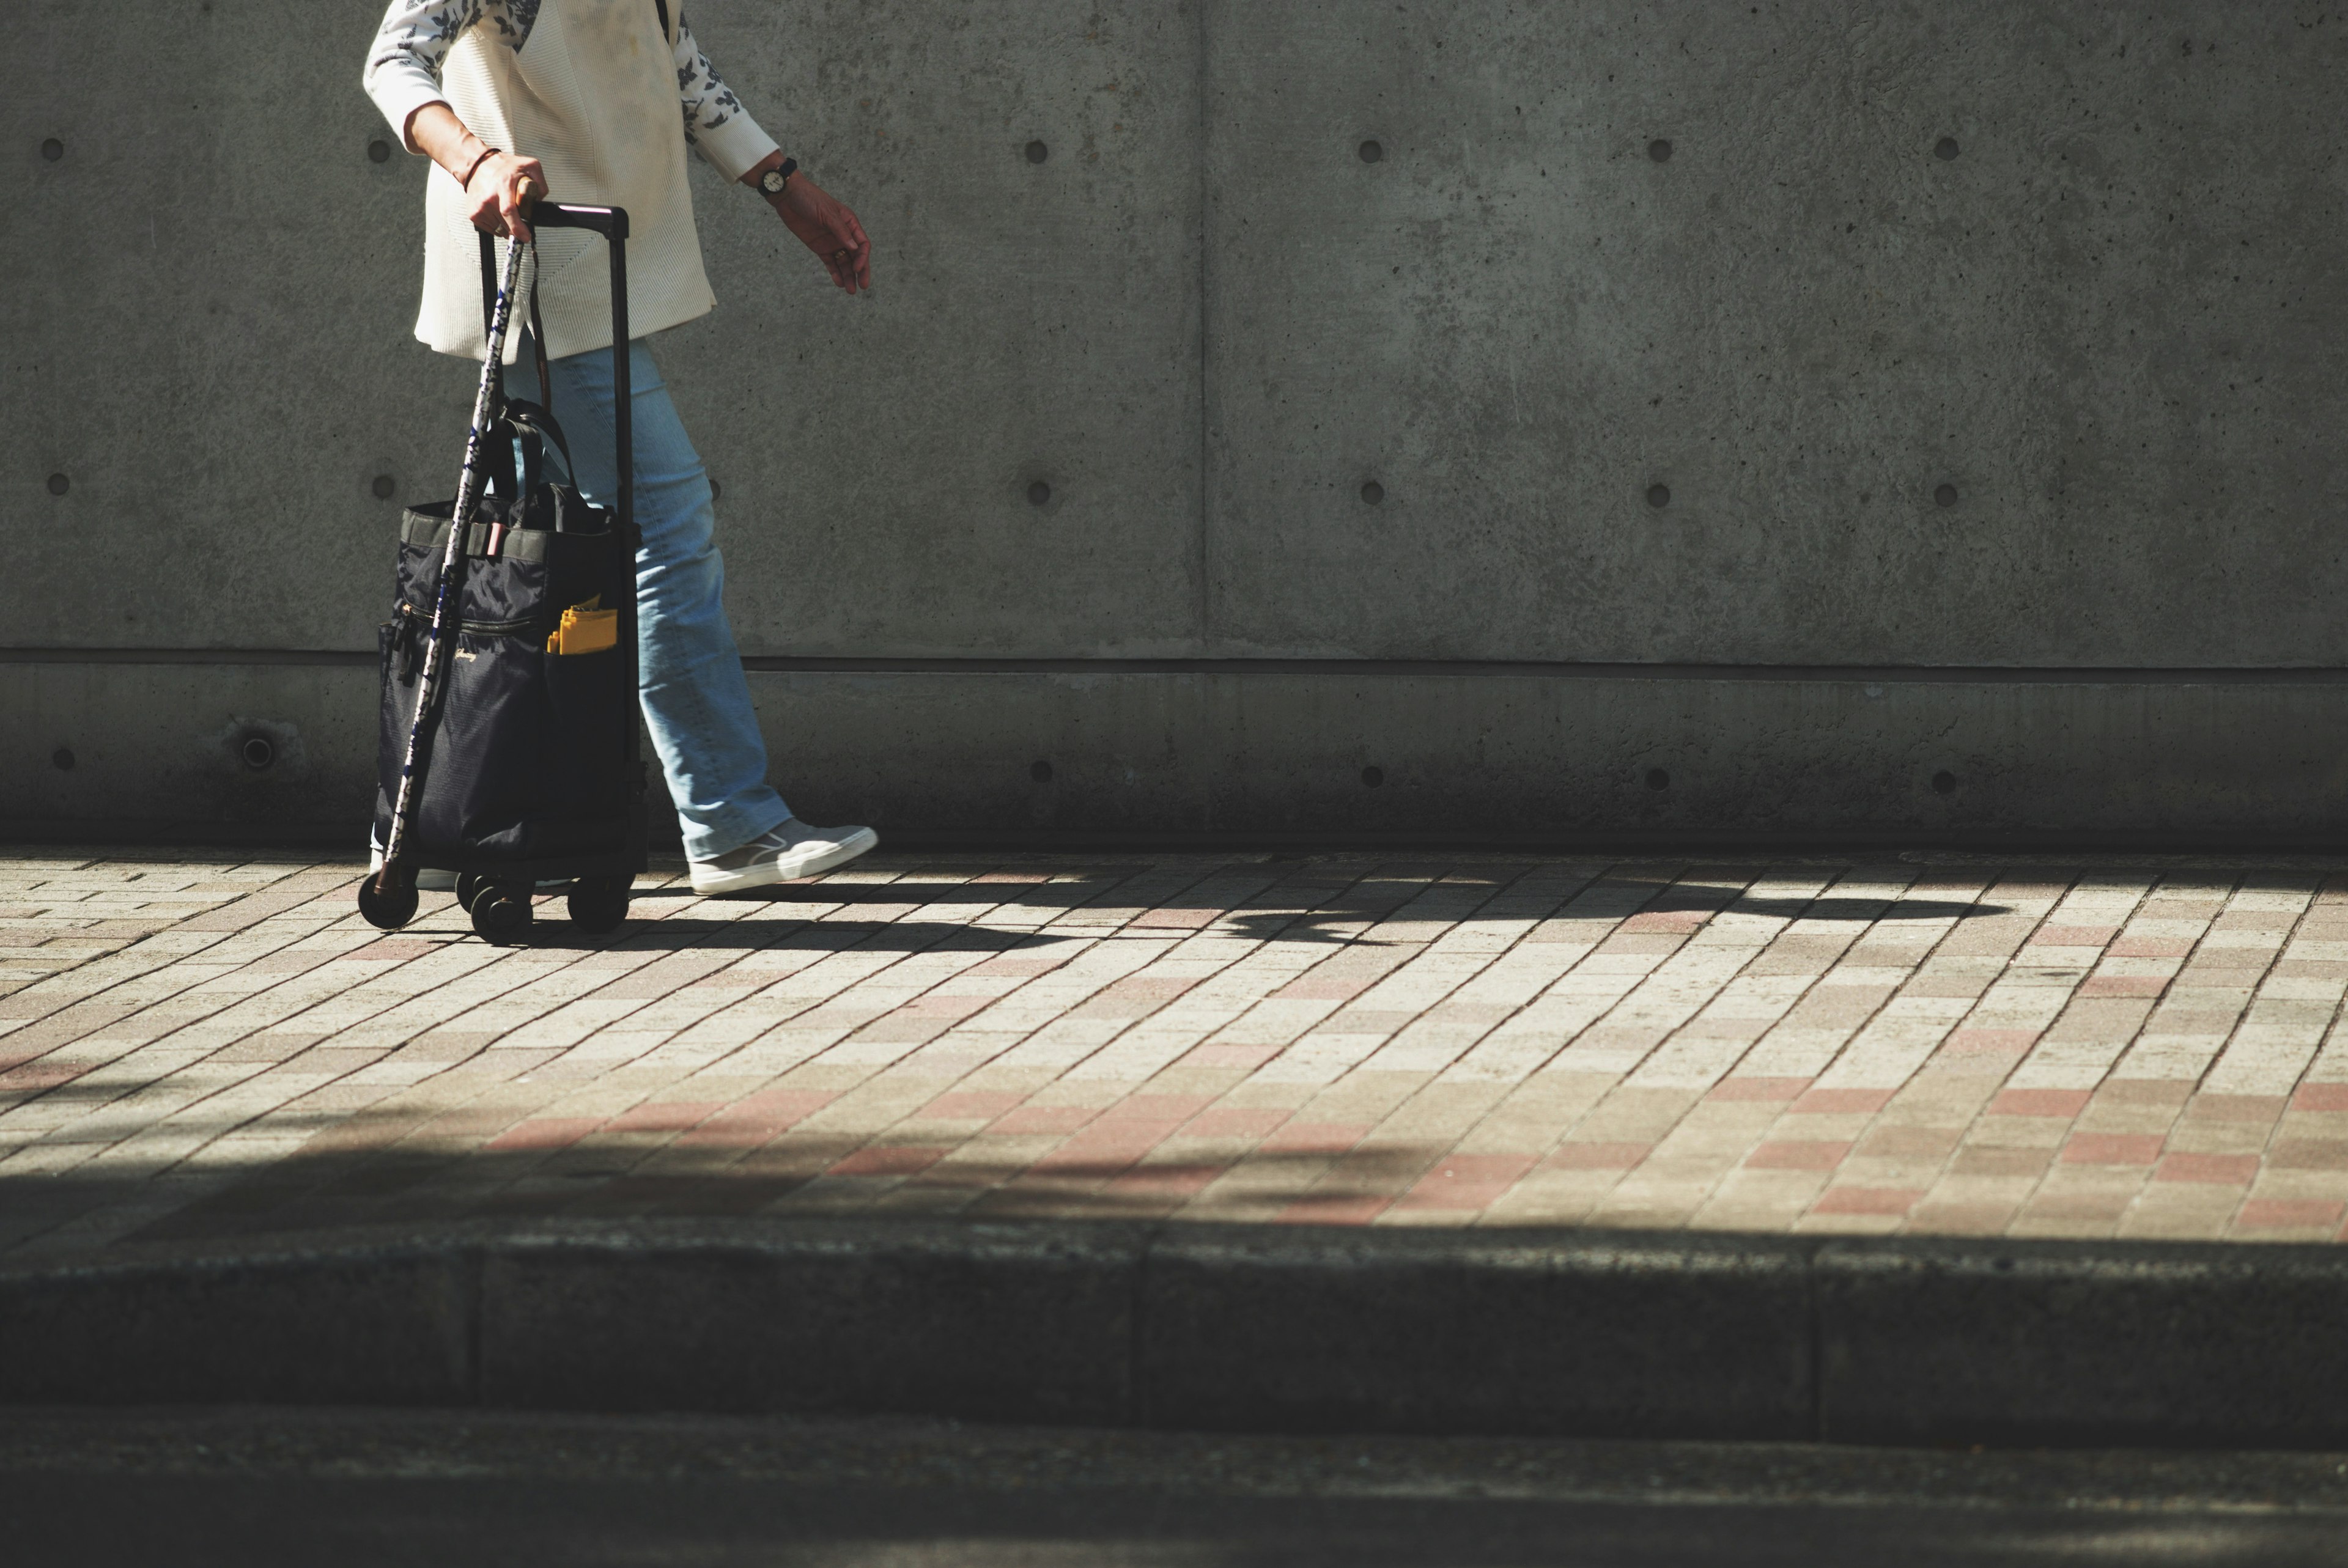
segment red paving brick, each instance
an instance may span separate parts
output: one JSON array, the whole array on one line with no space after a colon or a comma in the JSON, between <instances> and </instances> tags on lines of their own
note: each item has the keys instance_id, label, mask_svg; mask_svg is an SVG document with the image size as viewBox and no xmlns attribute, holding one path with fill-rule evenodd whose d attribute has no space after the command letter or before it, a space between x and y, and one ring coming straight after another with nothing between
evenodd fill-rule
<instances>
[{"instance_id":1,"label":"red paving brick","mask_svg":"<svg viewBox=\"0 0 2348 1568\"><path fill-rule=\"evenodd\" d=\"M716 1112L687 1132L680 1141L682 1144L739 1147L754 1147L767 1143L829 1103L836 1096L830 1092L785 1090L750 1094Z\"/></svg>"},{"instance_id":2,"label":"red paving brick","mask_svg":"<svg viewBox=\"0 0 2348 1568\"><path fill-rule=\"evenodd\" d=\"M1340 1123L1295 1121L1287 1122L1263 1140L1259 1150L1268 1153L1342 1153L1354 1148L1372 1129L1367 1123Z\"/></svg>"},{"instance_id":3,"label":"red paving brick","mask_svg":"<svg viewBox=\"0 0 2348 1568\"><path fill-rule=\"evenodd\" d=\"M2078 994L2088 998L2124 997L2156 998L2164 993L2169 982L2162 979L2151 977L2129 977L2093 976L2084 981Z\"/></svg>"},{"instance_id":4,"label":"red paving brick","mask_svg":"<svg viewBox=\"0 0 2348 1568\"><path fill-rule=\"evenodd\" d=\"M1453 1154L1438 1163L1397 1201L1397 1207L1410 1209L1481 1210L1509 1190L1534 1163L1533 1156Z\"/></svg>"},{"instance_id":5,"label":"red paving brick","mask_svg":"<svg viewBox=\"0 0 2348 1568\"><path fill-rule=\"evenodd\" d=\"M2223 1185L2236 1187L2247 1186L2258 1174L2261 1162L2257 1155L2230 1155L2179 1153L2168 1154L2160 1160L2153 1176L2156 1181Z\"/></svg>"},{"instance_id":6,"label":"red paving brick","mask_svg":"<svg viewBox=\"0 0 2348 1568\"><path fill-rule=\"evenodd\" d=\"M2061 1158L2065 1163L2115 1165L2150 1165L2159 1159L2164 1140L2160 1135L2078 1133L2072 1136L2064 1146Z\"/></svg>"}]
</instances>

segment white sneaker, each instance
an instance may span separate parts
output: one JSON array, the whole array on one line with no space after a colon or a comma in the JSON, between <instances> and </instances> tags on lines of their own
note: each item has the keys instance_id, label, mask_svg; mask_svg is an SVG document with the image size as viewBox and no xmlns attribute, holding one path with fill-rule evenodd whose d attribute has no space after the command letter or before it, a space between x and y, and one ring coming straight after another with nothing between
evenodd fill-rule
<instances>
[{"instance_id":1,"label":"white sneaker","mask_svg":"<svg viewBox=\"0 0 2348 1568\"><path fill-rule=\"evenodd\" d=\"M418 868L415 874L414 886L417 891L454 891L458 873L442 869ZM370 876L381 871L384 858L382 845L371 840Z\"/></svg>"},{"instance_id":2,"label":"white sneaker","mask_svg":"<svg viewBox=\"0 0 2348 1568\"><path fill-rule=\"evenodd\" d=\"M760 838L713 859L689 861L692 889L697 893L716 893L746 889L816 875L839 866L878 846L878 835L867 826L818 828L791 818Z\"/></svg>"}]
</instances>

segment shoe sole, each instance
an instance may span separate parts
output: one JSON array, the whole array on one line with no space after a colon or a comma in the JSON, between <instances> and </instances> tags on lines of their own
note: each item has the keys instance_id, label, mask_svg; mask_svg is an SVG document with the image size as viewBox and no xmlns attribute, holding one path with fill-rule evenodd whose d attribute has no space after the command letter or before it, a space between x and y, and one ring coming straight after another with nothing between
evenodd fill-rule
<instances>
[{"instance_id":1,"label":"shoe sole","mask_svg":"<svg viewBox=\"0 0 2348 1568\"><path fill-rule=\"evenodd\" d=\"M723 871L705 877L697 866L692 870L692 888L698 895L746 890L817 875L840 866L878 846L878 835L869 828L844 842L820 850L810 850L736 871Z\"/></svg>"}]
</instances>

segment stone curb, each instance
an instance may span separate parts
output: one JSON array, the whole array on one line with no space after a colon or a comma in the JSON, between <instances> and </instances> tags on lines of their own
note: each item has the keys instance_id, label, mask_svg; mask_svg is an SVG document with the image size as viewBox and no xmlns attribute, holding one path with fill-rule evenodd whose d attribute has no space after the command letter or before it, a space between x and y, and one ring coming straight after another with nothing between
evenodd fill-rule
<instances>
[{"instance_id":1,"label":"stone curb","mask_svg":"<svg viewBox=\"0 0 2348 1568\"><path fill-rule=\"evenodd\" d=\"M2348 1447L2348 1252L2328 1247L1887 1239L1823 1240L1640 1233L783 1220L466 1224L426 1231L326 1233L0 1266L0 1403L63 1404L260 1403L931 1416L986 1421L1279 1432L1324 1431L2029 1445Z\"/></svg>"}]
</instances>

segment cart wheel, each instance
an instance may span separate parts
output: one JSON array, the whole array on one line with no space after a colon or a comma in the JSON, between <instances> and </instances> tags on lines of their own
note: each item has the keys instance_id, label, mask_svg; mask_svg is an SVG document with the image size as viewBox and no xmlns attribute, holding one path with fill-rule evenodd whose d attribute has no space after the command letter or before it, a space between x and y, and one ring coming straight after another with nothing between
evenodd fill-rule
<instances>
[{"instance_id":1,"label":"cart wheel","mask_svg":"<svg viewBox=\"0 0 2348 1568\"><path fill-rule=\"evenodd\" d=\"M501 945L522 939L532 921L532 886L528 882L489 884L479 890L470 909L471 922L476 932L486 940Z\"/></svg>"},{"instance_id":2,"label":"cart wheel","mask_svg":"<svg viewBox=\"0 0 2348 1568\"><path fill-rule=\"evenodd\" d=\"M463 873L458 875L455 886L455 896L460 907L469 912L482 890L489 885L489 878L476 873Z\"/></svg>"},{"instance_id":3,"label":"cart wheel","mask_svg":"<svg viewBox=\"0 0 2348 1568\"><path fill-rule=\"evenodd\" d=\"M600 936L616 929L626 918L633 882L632 876L607 876L603 877L583 877L575 882L566 899L572 923L583 934Z\"/></svg>"},{"instance_id":4,"label":"cart wheel","mask_svg":"<svg viewBox=\"0 0 2348 1568\"><path fill-rule=\"evenodd\" d=\"M372 926L386 931L399 929L413 918L418 905L418 896L412 885L386 894L378 891L376 877L371 875L360 882L357 897L358 906L364 918Z\"/></svg>"}]
</instances>

